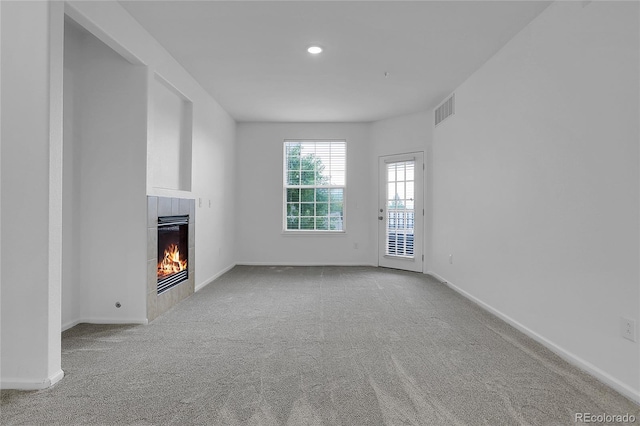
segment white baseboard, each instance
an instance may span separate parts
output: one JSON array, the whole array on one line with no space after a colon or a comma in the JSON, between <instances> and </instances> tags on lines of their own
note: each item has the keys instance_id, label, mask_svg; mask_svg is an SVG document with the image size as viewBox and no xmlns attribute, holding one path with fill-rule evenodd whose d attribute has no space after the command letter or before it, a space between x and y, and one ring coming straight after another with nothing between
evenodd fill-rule
<instances>
[{"instance_id":1,"label":"white baseboard","mask_svg":"<svg viewBox=\"0 0 640 426\"><path fill-rule=\"evenodd\" d=\"M78 319L76 320L70 321L64 324L62 324L61 329L63 332L79 324L84 321Z\"/></svg>"},{"instance_id":2,"label":"white baseboard","mask_svg":"<svg viewBox=\"0 0 640 426\"><path fill-rule=\"evenodd\" d=\"M1 379L0 384L0 389L30 390L42 390L54 385L64 377L64 373L60 368L57 372L50 376L41 380L29 380L12 378L6 379Z\"/></svg>"},{"instance_id":3,"label":"white baseboard","mask_svg":"<svg viewBox=\"0 0 640 426\"><path fill-rule=\"evenodd\" d=\"M428 271L427 274L432 276L463 296L504 321L544 346L566 361L584 371L625 396L640 405L640 391L634 389L622 382L585 360L558 345L539 334L474 296L432 271Z\"/></svg>"},{"instance_id":4,"label":"white baseboard","mask_svg":"<svg viewBox=\"0 0 640 426\"><path fill-rule=\"evenodd\" d=\"M148 321L145 317L144 319L138 318L126 318L122 319L104 318L100 318L91 317L87 318L83 318L74 320L66 323L61 326L61 332L67 330L81 323L98 324L119 324L124 325L129 324L144 325L148 325Z\"/></svg>"},{"instance_id":5,"label":"white baseboard","mask_svg":"<svg viewBox=\"0 0 640 426\"><path fill-rule=\"evenodd\" d=\"M289 261L273 262L258 262L242 261L237 263L237 265L242 266L304 266L356 266L377 267L377 265L368 263L356 262L293 262Z\"/></svg>"},{"instance_id":6,"label":"white baseboard","mask_svg":"<svg viewBox=\"0 0 640 426\"><path fill-rule=\"evenodd\" d=\"M194 291L195 292L199 291L200 290L208 285L227 272L237 265L235 264L237 263L232 263L221 271L211 277L200 284L196 285Z\"/></svg>"},{"instance_id":7,"label":"white baseboard","mask_svg":"<svg viewBox=\"0 0 640 426\"><path fill-rule=\"evenodd\" d=\"M447 280L436 273L432 271L425 271L424 274L432 276L434 278L444 284L448 284L448 282Z\"/></svg>"}]
</instances>

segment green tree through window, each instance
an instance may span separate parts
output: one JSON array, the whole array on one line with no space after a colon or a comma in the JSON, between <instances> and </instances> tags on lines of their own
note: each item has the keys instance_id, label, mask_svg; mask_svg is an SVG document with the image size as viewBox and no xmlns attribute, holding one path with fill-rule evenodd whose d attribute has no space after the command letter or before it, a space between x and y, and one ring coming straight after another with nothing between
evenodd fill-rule
<instances>
[{"instance_id":1,"label":"green tree through window","mask_svg":"<svg viewBox=\"0 0 640 426\"><path fill-rule=\"evenodd\" d=\"M344 210L345 141L297 141L295 142L285 142L285 201L286 205L285 220L286 230L326 231L343 231Z\"/></svg>"}]
</instances>

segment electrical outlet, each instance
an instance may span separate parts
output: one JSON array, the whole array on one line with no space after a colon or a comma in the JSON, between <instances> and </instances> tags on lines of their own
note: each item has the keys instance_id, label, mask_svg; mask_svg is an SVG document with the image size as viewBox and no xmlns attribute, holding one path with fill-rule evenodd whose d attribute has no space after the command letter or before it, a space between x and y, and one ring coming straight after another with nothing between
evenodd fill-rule
<instances>
[{"instance_id":1,"label":"electrical outlet","mask_svg":"<svg viewBox=\"0 0 640 426\"><path fill-rule=\"evenodd\" d=\"M450 254L449 257L449 263L452 264L453 264L453 254Z\"/></svg>"},{"instance_id":2,"label":"electrical outlet","mask_svg":"<svg viewBox=\"0 0 640 426\"><path fill-rule=\"evenodd\" d=\"M621 336L631 341L635 342L637 341L636 332L636 321L625 317L621 317Z\"/></svg>"},{"instance_id":3,"label":"electrical outlet","mask_svg":"<svg viewBox=\"0 0 640 426\"><path fill-rule=\"evenodd\" d=\"M198 200L198 204L201 209L202 206L202 198L199 198Z\"/></svg>"}]
</instances>

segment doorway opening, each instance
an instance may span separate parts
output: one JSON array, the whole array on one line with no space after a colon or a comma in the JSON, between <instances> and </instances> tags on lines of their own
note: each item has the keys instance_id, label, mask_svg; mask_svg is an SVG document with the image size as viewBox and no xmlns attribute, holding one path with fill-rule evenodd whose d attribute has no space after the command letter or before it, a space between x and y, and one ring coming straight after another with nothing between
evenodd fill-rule
<instances>
[{"instance_id":1,"label":"doorway opening","mask_svg":"<svg viewBox=\"0 0 640 426\"><path fill-rule=\"evenodd\" d=\"M424 204L423 183L424 169L423 152L380 157L379 166L379 242L379 266L401 269L419 272L423 272L423 240Z\"/></svg>"}]
</instances>

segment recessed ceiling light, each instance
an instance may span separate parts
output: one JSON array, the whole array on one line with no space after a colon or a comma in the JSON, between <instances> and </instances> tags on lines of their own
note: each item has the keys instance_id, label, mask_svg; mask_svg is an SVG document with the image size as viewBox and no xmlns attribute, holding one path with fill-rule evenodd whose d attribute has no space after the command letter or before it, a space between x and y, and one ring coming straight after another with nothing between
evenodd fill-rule
<instances>
[{"instance_id":1,"label":"recessed ceiling light","mask_svg":"<svg viewBox=\"0 0 640 426\"><path fill-rule=\"evenodd\" d=\"M321 47L317 46L310 46L307 50L309 53L314 54L318 54L322 52L323 50Z\"/></svg>"}]
</instances>

